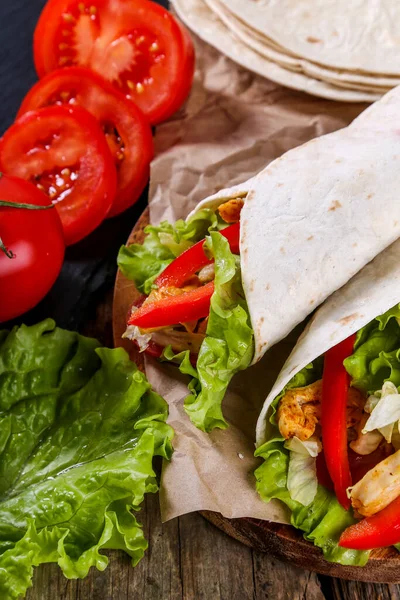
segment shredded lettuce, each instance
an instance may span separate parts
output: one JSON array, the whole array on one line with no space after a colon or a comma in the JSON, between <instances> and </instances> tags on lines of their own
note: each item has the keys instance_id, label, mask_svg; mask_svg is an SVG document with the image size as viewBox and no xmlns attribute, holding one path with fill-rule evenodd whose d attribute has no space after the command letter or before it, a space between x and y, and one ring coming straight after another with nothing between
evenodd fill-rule
<instances>
[{"instance_id":1,"label":"shredded lettuce","mask_svg":"<svg viewBox=\"0 0 400 600\"><path fill-rule=\"evenodd\" d=\"M47 562L57 562L67 578L85 577L92 565L103 571L109 562L102 549L122 549L130 555L134 565L140 560L147 546L142 529L132 512L139 509L145 493L158 490L153 464L154 456L171 457L172 430L166 423L168 410L165 401L152 391L145 377L130 360L124 349L110 350L102 347L95 341L55 327L54 321L47 320L32 327L22 326L0 336L0 597L14 599L24 595L31 582L34 567Z\"/></svg>"},{"instance_id":2,"label":"shredded lettuce","mask_svg":"<svg viewBox=\"0 0 400 600\"><path fill-rule=\"evenodd\" d=\"M287 487L291 498L296 501L305 506L310 505L316 496L318 484L316 469L316 459L308 454L303 454L296 452L290 451L289 456L289 460L287 482Z\"/></svg>"},{"instance_id":3,"label":"shredded lettuce","mask_svg":"<svg viewBox=\"0 0 400 600\"><path fill-rule=\"evenodd\" d=\"M317 492L318 484L316 466L316 458L322 447L321 442L316 438L310 438L309 440L303 441L295 436L284 442L284 447L289 450L289 460L287 486L291 498L307 507L313 501Z\"/></svg>"},{"instance_id":4,"label":"shredded lettuce","mask_svg":"<svg viewBox=\"0 0 400 600\"><path fill-rule=\"evenodd\" d=\"M174 355L169 346L164 352L164 358L178 362L181 372L192 377L189 387L191 394L185 399L185 409L191 420L199 429L208 432L215 428L225 429L228 425L223 416L222 402L229 384L233 376L250 365L254 352L254 338L241 281L240 259L231 252L227 240L217 232L212 232L206 242L209 250L215 259L215 289L212 297L206 335L199 352L196 367L191 366L188 351Z\"/></svg>"},{"instance_id":5,"label":"shredded lettuce","mask_svg":"<svg viewBox=\"0 0 400 600\"><path fill-rule=\"evenodd\" d=\"M165 221L158 226L149 225L144 229L146 236L143 244L133 244L129 246L122 246L119 252L117 261L120 269L127 278L133 280L137 289L146 295L150 293L155 279L174 259L196 242L202 240L209 232L221 230L226 225L215 212L210 209L201 209L187 221L179 220L173 225Z\"/></svg>"},{"instance_id":6,"label":"shredded lettuce","mask_svg":"<svg viewBox=\"0 0 400 600\"><path fill-rule=\"evenodd\" d=\"M371 413L365 425L362 433L373 432L371 431L378 430L388 443L391 443L395 425L399 425L400 415L400 395L395 385L391 381L387 381L382 385L382 390L374 395L369 397L364 408L365 411Z\"/></svg>"}]
</instances>

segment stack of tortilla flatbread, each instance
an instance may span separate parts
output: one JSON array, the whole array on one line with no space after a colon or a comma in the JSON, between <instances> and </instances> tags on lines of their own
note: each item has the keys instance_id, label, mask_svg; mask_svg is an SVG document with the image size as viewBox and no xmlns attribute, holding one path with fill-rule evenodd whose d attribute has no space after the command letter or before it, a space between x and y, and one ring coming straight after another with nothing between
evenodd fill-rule
<instances>
[{"instance_id":1,"label":"stack of tortilla flatbread","mask_svg":"<svg viewBox=\"0 0 400 600\"><path fill-rule=\"evenodd\" d=\"M400 84L400 2L396 0L298 0L172 0L175 9L185 24L206 41L241 65L280 84L319 96L345 101L375 101L392 88Z\"/></svg>"}]
</instances>

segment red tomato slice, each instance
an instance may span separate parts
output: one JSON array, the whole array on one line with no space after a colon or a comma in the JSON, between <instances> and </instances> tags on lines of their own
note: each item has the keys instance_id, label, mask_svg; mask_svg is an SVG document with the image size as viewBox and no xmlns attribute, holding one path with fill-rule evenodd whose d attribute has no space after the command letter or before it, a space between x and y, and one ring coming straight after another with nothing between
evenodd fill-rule
<instances>
[{"instance_id":1,"label":"red tomato slice","mask_svg":"<svg viewBox=\"0 0 400 600\"><path fill-rule=\"evenodd\" d=\"M140 107L151 123L156 124L168 118L180 107L189 92L194 72L194 48L188 34L166 9L150 1L138 0L49 0L45 6L35 31L34 42L35 64L39 77L61 67L77 65L87 67L100 74Z\"/></svg>"},{"instance_id":2,"label":"red tomato slice","mask_svg":"<svg viewBox=\"0 0 400 600\"><path fill-rule=\"evenodd\" d=\"M56 209L52 208L45 210L31 210L11 207L0 207L0 231L2 242L14 257L8 258L0 249L0 322L4 322L20 315L34 307L49 291L61 270L65 249L62 225ZM0 199L11 202L42 206L52 205L47 197L32 184L3 174L0 178Z\"/></svg>"},{"instance_id":3,"label":"red tomato slice","mask_svg":"<svg viewBox=\"0 0 400 600\"><path fill-rule=\"evenodd\" d=\"M56 104L80 105L88 110L99 122L104 132L117 169L118 181L117 194L109 215L114 216L122 212L137 201L149 179L150 163L154 154L151 128L144 116L138 108L98 75L88 69L77 67L71 67L53 72L43 78L29 91L20 108L17 117L29 111Z\"/></svg>"},{"instance_id":4,"label":"red tomato slice","mask_svg":"<svg viewBox=\"0 0 400 600\"><path fill-rule=\"evenodd\" d=\"M85 109L78 107L52 106L27 113L18 119L6 132L0 142L0 171L34 182L40 190L45 192L56 206L62 221L67 245L78 242L96 228L108 214L116 193L116 171L110 151L97 121Z\"/></svg>"}]
</instances>

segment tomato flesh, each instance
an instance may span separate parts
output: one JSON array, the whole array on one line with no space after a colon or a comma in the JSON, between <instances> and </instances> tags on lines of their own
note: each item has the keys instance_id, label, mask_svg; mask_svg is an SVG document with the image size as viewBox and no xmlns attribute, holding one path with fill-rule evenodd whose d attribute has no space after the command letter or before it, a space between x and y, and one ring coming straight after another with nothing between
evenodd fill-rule
<instances>
[{"instance_id":1,"label":"tomato flesh","mask_svg":"<svg viewBox=\"0 0 400 600\"><path fill-rule=\"evenodd\" d=\"M166 9L150 1L136 0L49 0L42 13L35 32L34 42L35 64L39 77L56 69L76 65L87 67L103 76L128 98L134 101L144 112L152 124L156 124L172 115L184 101L190 89L194 71L194 48L189 36Z\"/></svg>"},{"instance_id":2,"label":"tomato flesh","mask_svg":"<svg viewBox=\"0 0 400 600\"><path fill-rule=\"evenodd\" d=\"M0 142L0 170L4 172L29 181L35 184L39 190L45 192L56 206L63 224L65 240L68 245L77 242L94 230L108 214L116 193L116 172L112 157L103 134L96 121L87 111L79 107L52 106L27 113L18 119L6 132Z\"/></svg>"},{"instance_id":3,"label":"tomato flesh","mask_svg":"<svg viewBox=\"0 0 400 600\"><path fill-rule=\"evenodd\" d=\"M149 179L150 163L154 154L151 128L144 116L138 108L98 75L85 68L73 67L54 71L36 83L25 98L18 113L18 117L29 111L53 105L78 105L84 107L96 118L103 130L117 170L118 184L117 193L109 216L114 216L122 212L137 201Z\"/></svg>"},{"instance_id":4,"label":"tomato flesh","mask_svg":"<svg viewBox=\"0 0 400 600\"><path fill-rule=\"evenodd\" d=\"M0 207L0 231L3 244L12 253L13 259L9 257L0 249L0 322L5 322L20 315L34 307L49 291L61 270L65 249L62 225L57 211L53 208L45 210L31 210L19 208ZM51 206L48 198L29 182L2 174L0 178L0 200L40 206Z\"/></svg>"}]
</instances>

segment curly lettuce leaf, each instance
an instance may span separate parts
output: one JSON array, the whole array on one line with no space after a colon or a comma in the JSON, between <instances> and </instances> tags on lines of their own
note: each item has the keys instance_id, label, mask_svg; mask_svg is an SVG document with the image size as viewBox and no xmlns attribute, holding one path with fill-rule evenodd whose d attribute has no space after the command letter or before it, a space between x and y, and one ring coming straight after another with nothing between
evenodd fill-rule
<instances>
[{"instance_id":1,"label":"curly lettuce leaf","mask_svg":"<svg viewBox=\"0 0 400 600\"><path fill-rule=\"evenodd\" d=\"M192 377L189 387L191 394L185 399L185 410L196 427L207 432L215 428L226 429L228 425L223 416L222 402L230 381L235 374L249 366L254 354L254 337L250 322L250 318L241 282L240 259L231 252L227 240L217 232L211 232L207 242L208 249L215 259L215 288L212 298L205 339L203 340L195 368L190 362L188 350L175 355L169 346L163 353L163 358L180 364L180 371Z\"/></svg>"},{"instance_id":2,"label":"curly lettuce leaf","mask_svg":"<svg viewBox=\"0 0 400 600\"><path fill-rule=\"evenodd\" d=\"M127 278L133 280L137 289L146 295L150 293L155 279L176 257L196 242L201 240L210 232L219 230L226 226L215 212L210 209L201 209L187 221L179 220L173 225L165 221L158 226L149 225L145 229L146 237L143 244L133 244L129 246L122 246L119 252L117 261L120 269Z\"/></svg>"},{"instance_id":3,"label":"curly lettuce leaf","mask_svg":"<svg viewBox=\"0 0 400 600\"><path fill-rule=\"evenodd\" d=\"M0 517L0 598L16 599L25 593L31 582L34 567L47 562L57 562L67 578L85 577L92 565L103 571L109 559L101 553L102 548L122 549L130 555L134 565L140 560L147 546L142 529L131 511L139 509L145 493L158 490L153 464L154 456L171 457L172 429L166 424L167 406L163 399L152 391L148 382L122 349L111 350L99 347L98 342L55 327L54 321L48 320L35 326L16 328L5 337L0 337Z\"/></svg>"},{"instance_id":4,"label":"curly lettuce leaf","mask_svg":"<svg viewBox=\"0 0 400 600\"><path fill-rule=\"evenodd\" d=\"M400 305L397 305L368 324L357 333L354 353L344 361L344 365L351 378L351 385L365 392L372 393L380 389L385 381L390 381L398 387L400 386L400 328L398 320L400 319Z\"/></svg>"}]
</instances>

